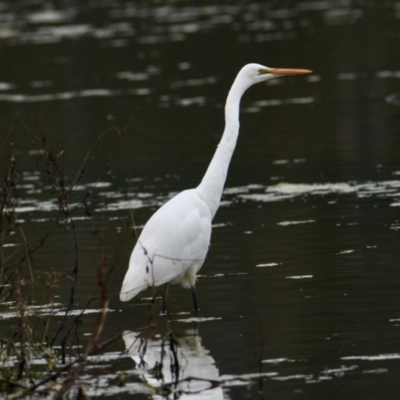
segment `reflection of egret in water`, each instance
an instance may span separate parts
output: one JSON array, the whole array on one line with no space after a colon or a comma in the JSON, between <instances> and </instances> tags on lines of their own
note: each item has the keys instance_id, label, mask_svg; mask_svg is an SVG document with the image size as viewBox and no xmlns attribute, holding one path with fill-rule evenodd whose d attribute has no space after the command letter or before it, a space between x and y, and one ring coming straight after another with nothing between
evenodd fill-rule
<instances>
[{"instance_id":1,"label":"reflection of egret in water","mask_svg":"<svg viewBox=\"0 0 400 400\"><path fill-rule=\"evenodd\" d=\"M152 398L185 399L209 399L215 400L224 398L222 388L218 385L219 377L219 372L215 365L214 359L209 355L209 351L204 348L201 343L201 337L197 334L197 330L191 330L180 336L169 333L163 336L157 335L152 338L142 337L139 332L127 331L123 333L126 349L136 363L137 368L143 370L143 378L154 390L155 394Z\"/></svg>"}]
</instances>

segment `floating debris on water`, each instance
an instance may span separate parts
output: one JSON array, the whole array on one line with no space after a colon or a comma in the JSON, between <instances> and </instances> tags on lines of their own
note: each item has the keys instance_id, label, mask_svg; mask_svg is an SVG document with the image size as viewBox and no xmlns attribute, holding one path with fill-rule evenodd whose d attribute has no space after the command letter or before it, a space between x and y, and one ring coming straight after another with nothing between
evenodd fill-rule
<instances>
[{"instance_id":1,"label":"floating debris on water","mask_svg":"<svg viewBox=\"0 0 400 400\"><path fill-rule=\"evenodd\" d=\"M349 250L345 250L341 251L338 253L337 253L338 255L343 254L350 254L354 252L354 250L350 249Z\"/></svg>"},{"instance_id":2,"label":"floating debris on water","mask_svg":"<svg viewBox=\"0 0 400 400\"><path fill-rule=\"evenodd\" d=\"M204 322L220 320L223 318L221 317L190 317L192 318L182 319L175 320L178 322L190 323L193 322Z\"/></svg>"},{"instance_id":3,"label":"floating debris on water","mask_svg":"<svg viewBox=\"0 0 400 400\"><path fill-rule=\"evenodd\" d=\"M277 364L279 364L285 362L296 362L296 360L287 358L278 358L274 359L268 359L262 360L262 363Z\"/></svg>"},{"instance_id":4,"label":"floating debris on water","mask_svg":"<svg viewBox=\"0 0 400 400\"><path fill-rule=\"evenodd\" d=\"M268 267L272 267L280 265L278 264L280 263L271 262L273 263L258 264L255 266L259 268Z\"/></svg>"},{"instance_id":5,"label":"floating debris on water","mask_svg":"<svg viewBox=\"0 0 400 400\"><path fill-rule=\"evenodd\" d=\"M372 355L349 356L341 357L342 360L359 360L376 361L387 360L400 359L400 353L393 353L389 354Z\"/></svg>"},{"instance_id":6,"label":"floating debris on water","mask_svg":"<svg viewBox=\"0 0 400 400\"><path fill-rule=\"evenodd\" d=\"M296 225L301 224L314 223L317 221L313 220L306 220L302 221L285 221L277 223L277 225L283 226Z\"/></svg>"},{"instance_id":7,"label":"floating debris on water","mask_svg":"<svg viewBox=\"0 0 400 400\"><path fill-rule=\"evenodd\" d=\"M371 370L366 370L362 371L363 373L368 374L380 374L388 372L388 369L384 368L379 368Z\"/></svg>"}]
</instances>

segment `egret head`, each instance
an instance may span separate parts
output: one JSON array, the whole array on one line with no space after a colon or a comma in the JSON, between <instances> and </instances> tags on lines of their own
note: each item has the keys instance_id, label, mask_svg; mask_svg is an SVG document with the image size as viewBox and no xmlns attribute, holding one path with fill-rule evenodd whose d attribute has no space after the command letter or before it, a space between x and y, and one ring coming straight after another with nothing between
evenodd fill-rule
<instances>
[{"instance_id":1,"label":"egret head","mask_svg":"<svg viewBox=\"0 0 400 400\"><path fill-rule=\"evenodd\" d=\"M253 63L245 65L239 73L241 80L248 86L271 79L277 77L283 76L298 75L308 74L312 72L312 71L304 69L295 69L273 68L268 67L258 64Z\"/></svg>"}]
</instances>

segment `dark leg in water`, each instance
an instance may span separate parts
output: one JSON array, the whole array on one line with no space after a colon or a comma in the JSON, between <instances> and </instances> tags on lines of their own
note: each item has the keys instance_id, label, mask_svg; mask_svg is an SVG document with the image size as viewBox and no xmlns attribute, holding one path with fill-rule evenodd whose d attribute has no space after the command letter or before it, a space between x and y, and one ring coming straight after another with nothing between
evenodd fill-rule
<instances>
[{"instance_id":1,"label":"dark leg in water","mask_svg":"<svg viewBox=\"0 0 400 400\"><path fill-rule=\"evenodd\" d=\"M198 309L199 311L198 305L196 289L195 285L191 286L192 297L194 310L196 317L198 314Z\"/></svg>"},{"instance_id":2,"label":"dark leg in water","mask_svg":"<svg viewBox=\"0 0 400 400\"><path fill-rule=\"evenodd\" d=\"M164 288L162 299L162 308L161 313L164 314L165 314L167 309L166 300L168 294L169 284L170 283L167 283Z\"/></svg>"}]
</instances>

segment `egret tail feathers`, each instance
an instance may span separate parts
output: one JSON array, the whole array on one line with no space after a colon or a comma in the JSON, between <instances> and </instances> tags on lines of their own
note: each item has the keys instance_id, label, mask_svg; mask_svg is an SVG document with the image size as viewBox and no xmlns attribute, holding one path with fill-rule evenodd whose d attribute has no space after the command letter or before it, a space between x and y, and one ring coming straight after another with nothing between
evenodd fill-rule
<instances>
[{"instance_id":1,"label":"egret tail feathers","mask_svg":"<svg viewBox=\"0 0 400 400\"><path fill-rule=\"evenodd\" d=\"M147 288L148 284L138 285L134 285L127 283L124 282L120 292L120 299L123 303L124 302L128 301L135 297L142 291Z\"/></svg>"}]
</instances>

